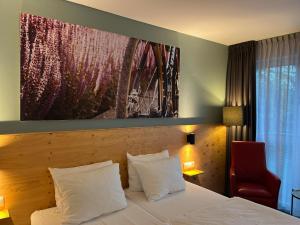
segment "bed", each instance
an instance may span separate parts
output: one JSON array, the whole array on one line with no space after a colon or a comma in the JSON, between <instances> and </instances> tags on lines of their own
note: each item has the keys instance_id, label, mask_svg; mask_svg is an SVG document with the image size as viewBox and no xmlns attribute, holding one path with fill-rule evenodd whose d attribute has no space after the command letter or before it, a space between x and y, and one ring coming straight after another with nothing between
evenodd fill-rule
<instances>
[{"instance_id":1,"label":"bed","mask_svg":"<svg viewBox=\"0 0 300 225\"><path fill-rule=\"evenodd\" d=\"M228 198L199 186L186 182L186 190L171 195L158 201L149 202L146 198L143 192L131 192L126 190L126 194L128 205L126 209L101 217L82 224L85 225L159 225L241 225L257 225L300 225L300 220L276 210L239 198ZM55 207L43 210L35 211L31 217L31 225L61 225L60 215Z\"/></svg>"},{"instance_id":2,"label":"bed","mask_svg":"<svg viewBox=\"0 0 300 225\"><path fill-rule=\"evenodd\" d=\"M46 132L11 134L0 134L0 156L1 160L0 177L0 191L1 195L5 196L5 204L9 211L13 224L18 225L30 225L30 217L33 212L37 210L49 208L56 206L55 195L55 191L52 178L48 168L64 168L80 166L110 160L120 164L120 173L123 189L128 187L127 153L134 155L156 153L164 149L168 149L171 155L177 154L181 155L185 152L186 138L185 131L193 129L198 138L203 141L196 143L195 147L200 149L204 153L210 152L209 156L202 159L200 162L206 165L207 187L218 192L222 192L224 188L224 173L226 130L224 126L206 125L202 124L200 130L198 125L192 126L169 126L147 127L100 129Z\"/></svg>"}]
</instances>

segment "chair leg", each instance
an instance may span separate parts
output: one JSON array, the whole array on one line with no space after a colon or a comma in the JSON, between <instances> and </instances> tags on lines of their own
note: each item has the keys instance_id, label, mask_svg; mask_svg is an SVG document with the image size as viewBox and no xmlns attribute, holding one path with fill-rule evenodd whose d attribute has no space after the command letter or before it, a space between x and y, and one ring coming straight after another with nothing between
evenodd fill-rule
<instances>
[{"instance_id":1,"label":"chair leg","mask_svg":"<svg viewBox=\"0 0 300 225\"><path fill-rule=\"evenodd\" d=\"M291 195L291 215L293 215L293 195Z\"/></svg>"}]
</instances>

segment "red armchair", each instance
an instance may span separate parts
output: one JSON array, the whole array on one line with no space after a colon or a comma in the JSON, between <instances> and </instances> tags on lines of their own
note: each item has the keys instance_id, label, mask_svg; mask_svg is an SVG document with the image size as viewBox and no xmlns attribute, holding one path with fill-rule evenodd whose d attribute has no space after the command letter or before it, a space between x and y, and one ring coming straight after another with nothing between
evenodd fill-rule
<instances>
[{"instance_id":1,"label":"red armchair","mask_svg":"<svg viewBox=\"0 0 300 225\"><path fill-rule=\"evenodd\" d=\"M260 142L234 141L231 146L231 155L230 180L230 193L232 197L236 196L247 199L254 202L273 208L277 208L278 198L279 191L281 182L279 178L267 170L266 164L265 153L265 144Z\"/></svg>"}]
</instances>

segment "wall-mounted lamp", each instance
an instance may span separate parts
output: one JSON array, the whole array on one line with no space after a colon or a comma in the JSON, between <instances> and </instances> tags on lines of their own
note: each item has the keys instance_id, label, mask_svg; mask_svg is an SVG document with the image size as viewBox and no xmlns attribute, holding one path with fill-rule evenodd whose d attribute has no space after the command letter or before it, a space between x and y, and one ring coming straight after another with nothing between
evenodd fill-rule
<instances>
[{"instance_id":1,"label":"wall-mounted lamp","mask_svg":"<svg viewBox=\"0 0 300 225\"><path fill-rule=\"evenodd\" d=\"M244 108L241 106L234 106L230 107L223 107L223 124L226 126L243 126L244 124Z\"/></svg>"},{"instance_id":2,"label":"wall-mounted lamp","mask_svg":"<svg viewBox=\"0 0 300 225\"><path fill-rule=\"evenodd\" d=\"M195 143L195 133L191 133L187 134L187 143L194 145Z\"/></svg>"}]
</instances>

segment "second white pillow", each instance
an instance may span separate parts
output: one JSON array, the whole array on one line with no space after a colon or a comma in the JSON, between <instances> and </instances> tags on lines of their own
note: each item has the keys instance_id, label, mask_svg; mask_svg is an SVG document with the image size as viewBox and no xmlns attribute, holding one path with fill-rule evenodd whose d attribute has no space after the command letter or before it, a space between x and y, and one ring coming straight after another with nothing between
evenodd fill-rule
<instances>
[{"instance_id":1,"label":"second white pillow","mask_svg":"<svg viewBox=\"0 0 300 225\"><path fill-rule=\"evenodd\" d=\"M152 154L138 155L134 156L128 153L127 152L128 165L129 185L129 190L135 192L139 192L143 191L142 185L139 177L133 165L134 163L139 162L143 163L144 162L160 160L165 158L169 158L169 154L168 150L164 150L164 151L157 153Z\"/></svg>"},{"instance_id":2,"label":"second white pillow","mask_svg":"<svg viewBox=\"0 0 300 225\"><path fill-rule=\"evenodd\" d=\"M139 175L146 197L150 200L158 200L172 193L184 190L185 188L185 182L183 178L180 161L178 156L172 157L168 159L164 159L156 161L144 162L137 162L133 164L137 171Z\"/></svg>"}]
</instances>

